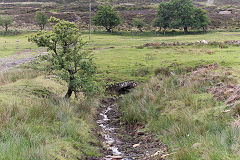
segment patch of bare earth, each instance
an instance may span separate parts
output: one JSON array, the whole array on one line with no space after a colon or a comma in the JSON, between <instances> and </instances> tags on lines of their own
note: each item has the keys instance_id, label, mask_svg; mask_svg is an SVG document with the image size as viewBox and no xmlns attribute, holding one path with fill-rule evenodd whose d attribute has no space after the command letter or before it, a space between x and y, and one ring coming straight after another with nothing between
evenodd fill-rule
<instances>
[{"instance_id":1,"label":"patch of bare earth","mask_svg":"<svg viewBox=\"0 0 240 160\"><path fill-rule=\"evenodd\" d=\"M16 67L20 66L22 64L36 60L37 57L43 54L46 54L46 52L42 51L38 51L34 52L30 50L26 50L22 52L19 52L15 55L8 56L3 58L0 58L0 73L2 73L8 71L8 70L13 68Z\"/></svg>"}]
</instances>

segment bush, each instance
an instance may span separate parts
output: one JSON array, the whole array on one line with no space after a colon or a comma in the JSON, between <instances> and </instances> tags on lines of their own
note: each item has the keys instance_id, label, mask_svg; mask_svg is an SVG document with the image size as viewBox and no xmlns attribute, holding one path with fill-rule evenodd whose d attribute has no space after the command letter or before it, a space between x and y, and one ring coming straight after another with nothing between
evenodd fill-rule
<instances>
[{"instance_id":1,"label":"bush","mask_svg":"<svg viewBox=\"0 0 240 160\"><path fill-rule=\"evenodd\" d=\"M0 16L0 27L1 25L4 29L5 27L5 32L8 32L8 28L12 25L13 21L12 17L8 16Z\"/></svg>"},{"instance_id":2,"label":"bush","mask_svg":"<svg viewBox=\"0 0 240 160\"><path fill-rule=\"evenodd\" d=\"M143 32L142 31L142 29L145 25L145 22L143 20L136 18L134 19L133 20L133 25L139 29L139 31Z\"/></svg>"},{"instance_id":3,"label":"bush","mask_svg":"<svg viewBox=\"0 0 240 160\"><path fill-rule=\"evenodd\" d=\"M102 26L106 28L107 32L112 32L112 29L120 24L121 24L121 19L117 12L114 9L111 5L99 5L98 8L98 10L92 20L93 20L94 25L98 26Z\"/></svg>"},{"instance_id":4,"label":"bush","mask_svg":"<svg viewBox=\"0 0 240 160\"><path fill-rule=\"evenodd\" d=\"M35 20L37 24L40 28L42 31L44 29L46 24L47 24L48 20L48 19L45 13L43 12L37 11L35 15Z\"/></svg>"}]
</instances>

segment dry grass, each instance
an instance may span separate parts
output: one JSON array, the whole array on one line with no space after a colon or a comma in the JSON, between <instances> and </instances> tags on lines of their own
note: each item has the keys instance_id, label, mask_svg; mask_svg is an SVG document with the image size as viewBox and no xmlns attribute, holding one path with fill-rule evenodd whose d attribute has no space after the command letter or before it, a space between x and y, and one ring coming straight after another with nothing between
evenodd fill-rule
<instances>
[{"instance_id":1,"label":"dry grass","mask_svg":"<svg viewBox=\"0 0 240 160\"><path fill-rule=\"evenodd\" d=\"M131 124L145 124L146 128L145 129L155 133L169 148L171 153L170 159L186 160L213 159L237 159L239 156L238 147L240 144L240 130L230 125L233 120L233 114L230 112L222 112L228 107L222 103L215 100L212 95L206 93L206 89L215 83L219 83L215 78L212 84L211 80L207 81L202 80L201 78L206 78L208 74L211 75L215 72L204 70L205 76L198 74L194 81L192 76L175 75L165 76L160 74L156 77L151 78L149 82L143 85L128 95L124 96L120 103L124 116L125 121ZM223 78L225 73L219 73L218 76L222 74ZM220 77L219 81L223 81Z\"/></svg>"},{"instance_id":2,"label":"dry grass","mask_svg":"<svg viewBox=\"0 0 240 160\"><path fill-rule=\"evenodd\" d=\"M0 159L8 160L12 160L16 159L21 160L30 160L59 159L63 160L74 159L85 159L83 157L100 156L100 154L97 147L99 143L95 136L91 131L94 126L93 116L95 113L95 108L98 104L97 101L79 102L76 101L68 102L61 98L61 94L65 91L65 86L60 84L57 80L44 76L40 76L36 73L32 71L17 71L15 72L5 73L5 77L1 77L0 91L0 103L1 107L0 112Z\"/></svg>"}]
</instances>

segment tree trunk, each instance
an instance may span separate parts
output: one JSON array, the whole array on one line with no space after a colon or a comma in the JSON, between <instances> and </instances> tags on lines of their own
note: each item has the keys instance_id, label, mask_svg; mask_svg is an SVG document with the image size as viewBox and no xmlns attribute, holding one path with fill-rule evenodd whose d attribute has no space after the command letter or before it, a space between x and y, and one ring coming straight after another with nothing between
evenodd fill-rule
<instances>
[{"instance_id":1,"label":"tree trunk","mask_svg":"<svg viewBox=\"0 0 240 160\"><path fill-rule=\"evenodd\" d=\"M204 33L206 33L206 28L203 26L202 28Z\"/></svg>"},{"instance_id":2,"label":"tree trunk","mask_svg":"<svg viewBox=\"0 0 240 160\"><path fill-rule=\"evenodd\" d=\"M110 33L111 33L111 29L109 28L107 28L107 32Z\"/></svg>"},{"instance_id":3,"label":"tree trunk","mask_svg":"<svg viewBox=\"0 0 240 160\"><path fill-rule=\"evenodd\" d=\"M65 99L69 99L71 96L73 91L69 85L68 90L65 96Z\"/></svg>"},{"instance_id":4,"label":"tree trunk","mask_svg":"<svg viewBox=\"0 0 240 160\"><path fill-rule=\"evenodd\" d=\"M184 34L187 34L188 32L188 27L184 27Z\"/></svg>"},{"instance_id":5,"label":"tree trunk","mask_svg":"<svg viewBox=\"0 0 240 160\"><path fill-rule=\"evenodd\" d=\"M8 25L5 25L5 30L7 33L8 29Z\"/></svg>"},{"instance_id":6,"label":"tree trunk","mask_svg":"<svg viewBox=\"0 0 240 160\"><path fill-rule=\"evenodd\" d=\"M166 33L166 29L164 29L163 32L164 36Z\"/></svg>"}]
</instances>

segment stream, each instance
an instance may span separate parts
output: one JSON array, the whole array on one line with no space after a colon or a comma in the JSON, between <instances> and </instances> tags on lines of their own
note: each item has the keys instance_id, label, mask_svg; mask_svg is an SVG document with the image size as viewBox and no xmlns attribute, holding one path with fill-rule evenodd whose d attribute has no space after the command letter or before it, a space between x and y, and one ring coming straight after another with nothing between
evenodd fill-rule
<instances>
[{"instance_id":1,"label":"stream","mask_svg":"<svg viewBox=\"0 0 240 160\"><path fill-rule=\"evenodd\" d=\"M102 160L119 160L117 159L126 160L133 160L130 158L124 157L124 155L121 151L120 153L118 146L116 144L120 141L114 138L117 133L117 130L120 128L114 128L109 125L109 122L112 120L108 117L108 113L112 110L113 110L113 105L115 104L110 104L112 105L106 106L100 113L100 118L97 122L101 129L101 133L103 138L104 138L103 145L108 151L112 152L112 155L108 155L103 158Z\"/></svg>"}]
</instances>

